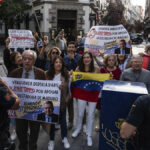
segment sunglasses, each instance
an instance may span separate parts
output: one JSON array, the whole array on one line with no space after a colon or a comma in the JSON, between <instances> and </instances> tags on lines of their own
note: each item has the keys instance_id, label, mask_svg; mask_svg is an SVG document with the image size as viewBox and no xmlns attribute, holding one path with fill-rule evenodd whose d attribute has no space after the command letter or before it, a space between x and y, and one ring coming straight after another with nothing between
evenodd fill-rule
<instances>
[{"instance_id":1,"label":"sunglasses","mask_svg":"<svg viewBox=\"0 0 150 150\"><path fill-rule=\"evenodd\" d=\"M60 53L58 52L52 52L53 56L54 54L58 55Z\"/></svg>"}]
</instances>

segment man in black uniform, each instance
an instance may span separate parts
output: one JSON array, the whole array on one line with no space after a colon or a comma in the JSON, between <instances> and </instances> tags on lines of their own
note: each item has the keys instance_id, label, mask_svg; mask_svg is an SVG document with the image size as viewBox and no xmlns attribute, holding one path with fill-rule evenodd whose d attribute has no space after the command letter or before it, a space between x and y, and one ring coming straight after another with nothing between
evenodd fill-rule
<instances>
[{"instance_id":1,"label":"man in black uniform","mask_svg":"<svg viewBox=\"0 0 150 150\"><path fill-rule=\"evenodd\" d=\"M138 144L139 150L150 150L150 95L145 95L137 98L137 99L132 106L131 110L125 122L121 125L120 134L122 138L126 138L127 139L135 136L136 132L138 132Z\"/></svg>"},{"instance_id":2,"label":"man in black uniform","mask_svg":"<svg viewBox=\"0 0 150 150\"><path fill-rule=\"evenodd\" d=\"M9 122L8 113L8 109L14 109L14 110L19 108L20 104L19 98L15 95L5 82L0 78L0 150L12 150L14 149L14 145L10 142L9 137Z\"/></svg>"}]
</instances>

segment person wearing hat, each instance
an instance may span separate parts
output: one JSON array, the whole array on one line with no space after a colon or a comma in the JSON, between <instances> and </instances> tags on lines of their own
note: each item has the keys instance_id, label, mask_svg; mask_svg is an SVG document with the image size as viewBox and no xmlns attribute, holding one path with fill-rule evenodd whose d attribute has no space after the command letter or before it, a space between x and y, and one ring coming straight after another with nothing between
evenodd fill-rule
<instances>
[{"instance_id":1,"label":"person wearing hat","mask_svg":"<svg viewBox=\"0 0 150 150\"><path fill-rule=\"evenodd\" d=\"M15 146L13 142L12 144L9 138L10 134L9 136L9 121L8 112L6 112L10 109L11 109L15 110L18 109L20 105L20 101L17 95L16 96L13 92L4 81L0 78L0 150L9 149L7 150L12 149L14 148L15 150Z\"/></svg>"}]
</instances>

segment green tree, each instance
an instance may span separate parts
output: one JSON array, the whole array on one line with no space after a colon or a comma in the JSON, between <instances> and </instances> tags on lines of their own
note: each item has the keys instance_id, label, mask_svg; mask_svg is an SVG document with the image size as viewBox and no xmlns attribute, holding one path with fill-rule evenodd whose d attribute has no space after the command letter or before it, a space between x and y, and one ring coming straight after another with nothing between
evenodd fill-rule
<instances>
[{"instance_id":1,"label":"green tree","mask_svg":"<svg viewBox=\"0 0 150 150\"><path fill-rule=\"evenodd\" d=\"M5 25L5 33L7 37L8 33L8 29L10 28L13 28L14 25L18 25L23 21L25 13L24 14L25 10L26 10L30 8L29 4L28 6L27 3L23 0L4 0L1 2L0 11L0 19Z\"/></svg>"}]
</instances>

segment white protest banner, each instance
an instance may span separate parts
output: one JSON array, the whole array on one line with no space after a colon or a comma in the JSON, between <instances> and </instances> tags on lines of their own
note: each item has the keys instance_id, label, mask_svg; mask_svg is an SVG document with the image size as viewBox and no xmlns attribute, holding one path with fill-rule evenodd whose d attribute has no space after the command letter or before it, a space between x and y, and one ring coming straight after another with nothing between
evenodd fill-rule
<instances>
[{"instance_id":1,"label":"white protest banner","mask_svg":"<svg viewBox=\"0 0 150 150\"><path fill-rule=\"evenodd\" d=\"M34 39L31 31L29 30L21 30L9 29L8 31L10 39L10 42L9 47L12 48L33 48L34 46Z\"/></svg>"},{"instance_id":2,"label":"white protest banner","mask_svg":"<svg viewBox=\"0 0 150 150\"><path fill-rule=\"evenodd\" d=\"M130 37L127 31L124 27L123 25L118 25L114 26L93 26L88 33L86 38L84 48L85 46L85 51L88 51L94 54L99 54L99 51L105 52L106 51L111 51L108 53L113 53L114 51L114 49L118 48L119 42L122 39L129 41Z\"/></svg>"},{"instance_id":3,"label":"white protest banner","mask_svg":"<svg viewBox=\"0 0 150 150\"><path fill-rule=\"evenodd\" d=\"M11 78L3 77L3 80L6 81L10 88L17 94L21 101L21 107L16 111L14 111L10 110L9 113L10 117L13 117L22 119L38 121L42 121L52 123L57 123L58 121L59 114L60 108L60 94L59 85L62 83L59 81L38 80L19 78ZM47 115L47 119L46 117Z\"/></svg>"}]
</instances>

